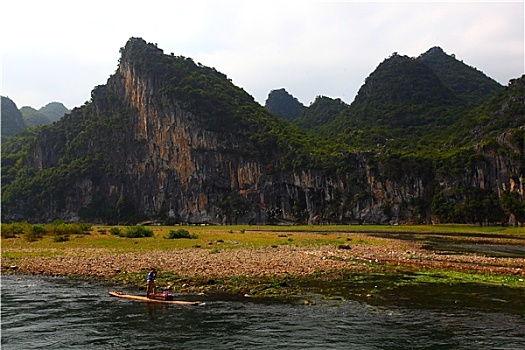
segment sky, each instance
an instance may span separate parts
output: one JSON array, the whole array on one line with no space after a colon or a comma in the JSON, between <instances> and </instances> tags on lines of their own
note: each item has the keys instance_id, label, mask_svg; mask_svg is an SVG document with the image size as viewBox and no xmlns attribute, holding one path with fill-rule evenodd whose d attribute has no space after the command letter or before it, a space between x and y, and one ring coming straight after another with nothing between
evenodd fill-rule
<instances>
[{"instance_id":1,"label":"sky","mask_svg":"<svg viewBox=\"0 0 525 350\"><path fill-rule=\"evenodd\" d=\"M118 68L119 50L132 37L140 37L151 43L155 43L167 54L190 57L195 61L224 73L263 105L271 90L284 88L307 107L318 96L327 96L351 103L365 80L381 62L395 52L412 57L417 57L435 45L504 85L524 74L524 1L410 2L391 1L375 2L286 0L276 1L163 1L109 0L99 1L17 0L0 3L0 47L1 53L0 94L13 100L19 108L29 106L37 109L53 101L61 102L68 108L79 107L89 100L93 87L104 84Z\"/></svg>"}]
</instances>

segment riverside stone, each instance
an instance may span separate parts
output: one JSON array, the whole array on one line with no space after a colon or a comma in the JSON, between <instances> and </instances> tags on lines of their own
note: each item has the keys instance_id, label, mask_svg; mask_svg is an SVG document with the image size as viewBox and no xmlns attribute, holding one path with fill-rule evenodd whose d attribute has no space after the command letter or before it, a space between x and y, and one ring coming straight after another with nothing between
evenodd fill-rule
<instances>
[{"instance_id":1,"label":"riverside stone","mask_svg":"<svg viewBox=\"0 0 525 350\"><path fill-rule=\"evenodd\" d=\"M495 258L466 253L462 254L452 253L448 254L425 251L420 244L390 240L386 245L354 245L351 250L342 250L334 246L317 246L313 247L281 246L277 248L243 249L224 250L219 254L212 254L209 250L195 248L173 251L153 251L145 253L131 253L115 254L102 249L93 249L80 255L76 250L64 251L65 257L50 257L28 256L17 259L17 269L6 268L9 264L2 258L2 265L7 273L59 275L63 276L74 275L83 277L110 278L120 273L140 273L155 265L159 271L170 271L179 276L194 277L211 280L234 276L259 277L282 276L286 275L307 276L322 272L348 271L365 272L370 270L369 263L390 264L419 267L442 268L453 270L516 275L525 275L525 258ZM410 256L405 255L408 245L411 252Z\"/></svg>"}]
</instances>

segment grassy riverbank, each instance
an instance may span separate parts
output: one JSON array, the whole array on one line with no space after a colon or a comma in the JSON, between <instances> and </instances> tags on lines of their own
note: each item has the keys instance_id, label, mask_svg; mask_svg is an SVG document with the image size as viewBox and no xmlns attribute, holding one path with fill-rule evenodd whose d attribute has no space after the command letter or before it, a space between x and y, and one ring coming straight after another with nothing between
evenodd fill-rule
<instances>
[{"instance_id":1,"label":"grassy riverbank","mask_svg":"<svg viewBox=\"0 0 525 350\"><path fill-rule=\"evenodd\" d=\"M67 276L71 278L94 278L117 284L143 288L145 274L152 265L159 270L158 287L163 288L171 284L176 292L220 292L257 297L305 296L309 294L318 294L327 299L372 299L379 301L385 298L405 300L399 295L420 288L428 295L441 291L446 295L463 295L465 300L480 298L488 302L505 294L512 299L522 299L525 294L525 228L466 226L462 225L408 226L159 226L143 228L149 233L139 238L126 238L126 227L88 226L82 231L45 227L36 230L41 233L35 237L30 225L26 225L27 232L19 229L16 234L6 235L10 228L3 224L2 241L2 272ZM414 302L417 298L413 295L404 299Z\"/></svg>"}]
</instances>

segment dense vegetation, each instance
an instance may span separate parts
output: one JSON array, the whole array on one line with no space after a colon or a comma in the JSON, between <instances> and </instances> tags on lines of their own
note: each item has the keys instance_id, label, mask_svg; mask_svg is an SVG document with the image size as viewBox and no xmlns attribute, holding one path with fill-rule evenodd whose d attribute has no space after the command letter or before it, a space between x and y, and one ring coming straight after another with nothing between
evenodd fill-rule
<instances>
[{"instance_id":1,"label":"dense vegetation","mask_svg":"<svg viewBox=\"0 0 525 350\"><path fill-rule=\"evenodd\" d=\"M501 85L473 67L471 67L456 59L454 55L447 55L440 47L433 47L417 59L430 67L443 83L467 105L473 107L477 107L495 94L501 90Z\"/></svg>"},{"instance_id":2,"label":"dense vegetation","mask_svg":"<svg viewBox=\"0 0 525 350\"><path fill-rule=\"evenodd\" d=\"M304 129L337 142L339 149L349 148L377 152L377 158L388 178L397 179L408 173L428 173L426 177L451 175L459 177L478 163L486 161L484 154L504 154L518 163L524 156L525 96L525 77L509 81L509 87L503 87L476 69L456 60L454 55L447 55L440 47L435 47L416 59L394 54L379 65L362 86L354 102L349 106L328 98L319 98L292 122ZM512 213L522 222L525 214L525 204L519 203L521 199L516 193L508 192L499 196L490 189L456 188L451 196L456 199L452 202L445 200L439 186L437 186L424 207L419 206L422 214L431 213L442 221L457 222L481 222L485 220L496 223ZM515 173L515 182L519 183L519 177L525 174L525 163ZM496 139L506 132L511 134L505 146Z\"/></svg>"},{"instance_id":3,"label":"dense vegetation","mask_svg":"<svg viewBox=\"0 0 525 350\"><path fill-rule=\"evenodd\" d=\"M145 46L140 42L130 41L126 50L122 51L124 60L131 62L138 71L144 73L152 73L162 84L160 99L185 101L185 108L201 117L198 122L203 129L230 135L237 140L243 140L236 151L251 157L256 156L264 160L276 159L275 169L286 170L310 166L316 167L323 161L326 151L320 144L321 140L300 130L274 115L255 102L252 96L242 89L234 85L228 77L214 69L196 63L190 58L164 54L162 50L150 45Z\"/></svg>"},{"instance_id":4,"label":"dense vegetation","mask_svg":"<svg viewBox=\"0 0 525 350\"><path fill-rule=\"evenodd\" d=\"M383 61L367 79L354 101L346 111L340 114L330 123L323 127L324 135L332 135L338 131L343 131L340 135L341 141L356 147L368 149L386 145L391 149L400 149L408 145L413 145L423 135L429 133L429 127L438 130L450 125L466 111L461 102L441 81L429 67L417 60L404 56L395 55Z\"/></svg>"},{"instance_id":5,"label":"dense vegetation","mask_svg":"<svg viewBox=\"0 0 525 350\"><path fill-rule=\"evenodd\" d=\"M66 114L72 112L61 103L59 102L51 102L43 106L37 111L47 116L51 122L55 122L61 119Z\"/></svg>"},{"instance_id":6,"label":"dense vegetation","mask_svg":"<svg viewBox=\"0 0 525 350\"><path fill-rule=\"evenodd\" d=\"M50 124L51 120L44 114L31 107L27 106L25 106L20 109L20 111L22 114L25 124L29 127L33 126Z\"/></svg>"},{"instance_id":7,"label":"dense vegetation","mask_svg":"<svg viewBox=\"0 0 525 350\"><path fill-rule=\"evenodd\" d=\"M335 190L328 199L321 190L311 196L324 205L322 216L328 218L342 218L348 206L365 204L373 192L365 187L364 178L358 176L356 169L366 167L370 177L401 183L417 178L425 183L425 191L420 196L403 200L395 215L414 222L425 221L432 215L441 221L493 223L507 220L512 215L523 223L525 214L522 196L514 192L498 193L492 188L480 188L457 181L457 186L445 190L440 183L459 180L474 167L490 164L490 158L501 154L512 164L519 164L524 154L524 115L525 77L513 80L505 89L483 74L435 48L416 59L394 54L379 65L367 79L351 105L326 97L318 97L314 103L300 112L300 103L284 90L274 90L271 95L285 96L290 108L277 105L278 110L296 115L291 124L255 102L252 97L217 70L196 63L190 58L164 54L160 49L139 39L131 39L122 51L121 64L130 65L136 75L152 77L160 92L153 97L160 107L167 101L176 101L198 118L192 120L196 128L212 132L229 141L228 148L220 151L264 163L266 174L313 169L323 174L347 177L352 191ZM21 217L29 217L51 205L65 206L64 197L82 201L82 194L71 193L72 183L87 175L95 187L104 177L117 186L128 181L121 170L127 167L127 157L144 152L144 142L133 138L137 110L125 104L118 92L122 76L118 70L108 81L108 85L95 87L91 101L54 124L28 130L2 145L2 210L17 211ZM142 220L134 202L124 194L110 202L105 195L99 194L80 213L81 217L96 218L105 222L136 222ZM214 204L226 214L247 211L245 198L230 192ZM292 203L293 216L301 223L305 220L306 199ZM42 168L31 153L36 148L46 150L47 164ZM525 166L511 166L512 178L518 180L524 176ZM384 215L393 216L393 208L386 202L383 207ZM453 77L456 70L462 78L461 84ZM279 214L269 214L268 221L273 222Z\"/></svg>"},{"instance_id":8,"label":"dense vegetation","mask_svg":"<svg viewBox=\"0 0 525 350\"><path fill-rule=\"evenodd\" d=\"M338 115L347 109L349 106L340 99L334 99L324 96L318 96L313 103L291 122L295 125L302 129L312 131L315 133L318 128L330 123Z\"/></svg>"},{"instance_id":9,"label":"dense vegetation","mask_svg":"<svg viewBox=\"0 0 525 350\"><path fill-rule=\"evenodd\" d=\"M350 106L328 98L319 98L292 122L303 129L331 140L333 148L374 151L386 177L399 180L404 174L426 174L427 179L436 176L461 176L474 166L487 161L483 154L504 154L519 164L524 155L525 97L525 77L509 81L509 86L504 88L478 70L459 61L452 55L447 55L440 47L435 47L416 59L394 54L379 65L377 69L369 76ZM443 222L493 222L506 221L511 214L523 223L525 212L524 199L514 192L505 192L499 195L489 189L459 187L445 197L439 185L419 203L412 203L412 207L423 217L430 213ZM520 183L519 177L525 175L525 163L515 171L515 183ZM506 132L511 134L505 146L496 139Z\"/></svg>"},{"instance_id":10,"label":"dense vegetation","mask_svg":"<svg viewBox=\"0 0 525 350\"><path fill-rule=\"evenodd\" d=\"M28 127L39 125L45 125L50 124L59 120L66 114L70 112L62 103L58 102L52 102L37 110L34 108L29 106L25 106L19 109L22 114L25 122Z\"/></svg>"},{"instance_id":11,"label":"dense vegetation","mask_svg":"<svg viewBox=\"0 0 525 350\"><path fill-rule=\"evenodd\" d=\"M89 105L77 110L76 119L69 121L67 116L63 123L42 126L38 129L27 129L2 146L2 188L8 188L2 194L2 206L21 206L20 212L22 216L31 216L44 209L51 198L58 198L59 202L69 194L76 178L89 174L95 182L104 174L113 173L117 174L125 159L118 161L107 152L107 147L118 149L131 140L127 138L126 127L130 125L126 108L116 105L113 116L102 116L94 113L95 105ZM94 215L100 214L103 219L112 218L118 220L128 219L127 204L123 202L116 207L108 208L105 198L94 198L91 205L83 210ZM42 169L36 169L29 152L40 145L52 145L54 153L49 165ZM102 92L103 88L94 88L92 96ZM32 205L26 205L28 200ZM15 198L23 200L17 202Z\"/></svg>"},{"instance_id":12,"label":"dense vegetation","mask_svg":"<svg viewBox=\"0 0 525 350\"><path fill-rule=\"evenodd\" d=\"M13 136L18 134L26 128L22 115L13 101L7 97L1 96L1 136L2 142L6 141Z\"/></svg>"},{"instance_id":13,"label":"dense vegetation","mask_svg":"<svg viewBox=\"0 0 525 350\"><path fill-rule=\"evenodd\" d=\"M49 224L30 224L27 222L22 222L6 224L4 223L1 224L1 234L2 238L7 238L24 237L27 241L32 242L41 239L45 236L52 236L54 242L63 242L69 240L70 235L89 235L92 227L91 224L81 223L66 223L61 220L56 220Z\"/></svg>"},{"instance_id":14,"label":"dense vegetation","mask_svg":"<svg viewBox=\"0 0 525 350\"><path fill-rule=\"evenodd\" d=\"M17 135L27 128L37 126L50 124L61 119L66 114L70 112L62 103L56 102L52 102L37 110L33 107L27 106L18 109L14 101L2 96L2 102L1 100L2 109L1 113L2 117L2 136L3 142L13 136Z\"/></svg>"},{"instance_id":15,"label":"dense vegetation","mask_svg":"<svg viewBox=\"0 0 525 350\"><path fill-rule=\"evenodd\" d=\"M282 89L272 90L269 94L267 99L265 103L265 107L271 112L275 114L281 118L289 122L293 122L301 113L305 108L305 106L283 88Z\"/></svg>"}]
</instances>

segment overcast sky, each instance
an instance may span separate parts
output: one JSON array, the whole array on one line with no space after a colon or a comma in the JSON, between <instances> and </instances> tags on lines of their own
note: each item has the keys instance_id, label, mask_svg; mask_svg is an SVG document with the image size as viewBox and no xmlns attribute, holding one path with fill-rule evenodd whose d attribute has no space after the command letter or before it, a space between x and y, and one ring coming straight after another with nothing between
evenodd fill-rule
<instances>
[{"instance_id":1,"label":"overcast sky","mask_svg":"<svg viewBox=\"0 0 525 350\"><path fill-rule=\"evenodd\" d=\"M166 53L190 57L206 66L213 67L225 74L263 105L270 90L284 88L307 106L319 95L340 98L349 104L368 75L386 58L394 52L415 58L435 45L504 85L511 79L524 75L524 1L504 2L385 2L260 1L112 1L41 1L12 0L1 3L0 40L2 55L1 95L9 97L20 107L29 105L37 109L52 101L62 102L69 108L80 106L90 99L91 90L97 85L105 84L108 78L117 68L120 49L130 37L141 37L148 42L155 43Z\"/></svg>"}]
</instances>

